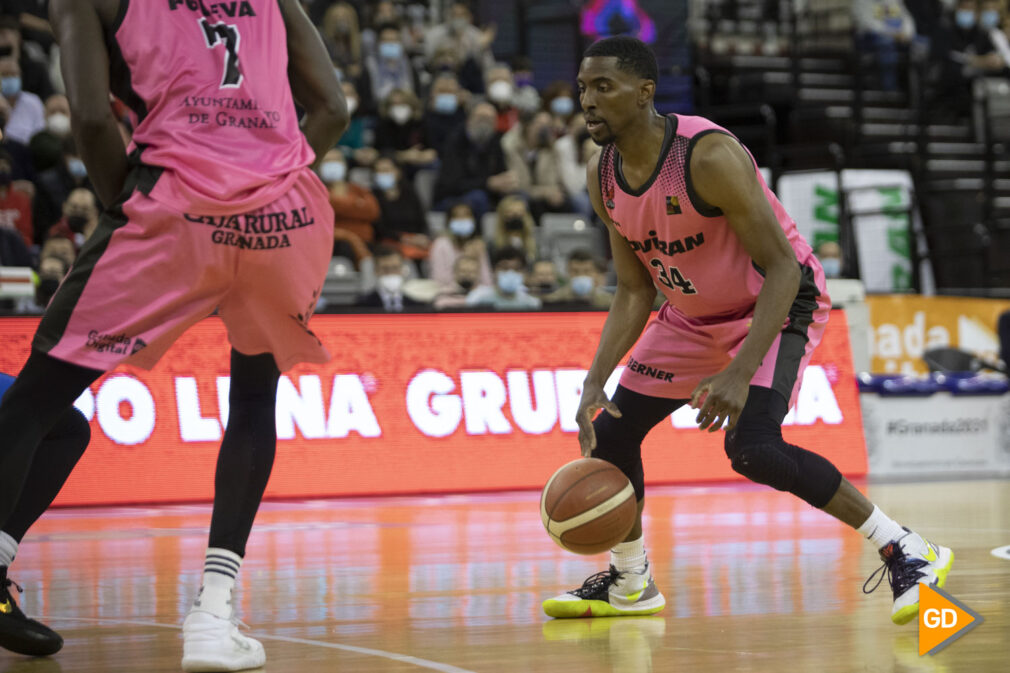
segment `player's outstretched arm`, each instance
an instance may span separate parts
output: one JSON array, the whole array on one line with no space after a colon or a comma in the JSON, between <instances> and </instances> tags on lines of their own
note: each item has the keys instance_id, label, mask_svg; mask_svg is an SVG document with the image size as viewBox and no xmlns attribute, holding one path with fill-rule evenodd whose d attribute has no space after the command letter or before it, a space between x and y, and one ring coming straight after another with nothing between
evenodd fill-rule
<instances>
[{"instance_id":1,"label":"player's outstretched arm","mask_svg":"<svg viewBox=\"0 0 1010 673\"><path fill-rule=\"evenodd\" d=\"M650 272L640 262L626 241L617 231L603 206L598 175L599 153L587 163L587 184L594 209L608 228L617 279L617 290L602 332L600 343L584 384L582 397L577 415L580 445L584 456L588 456L596 446L595 434L591 423L594 416L601 408L618 417L621 411L604 395L603 387L617 365L637 340L648 321L657 291Z\"/></svg>"},{"instance_id":2,"label":"player's outstretched arm","mask_svg":"<svg viewBox=\"0 0 1010 673\"><path fill-rule=\"evenodd\" d=\"M349 124L349 116L342 89L319 33L308 18L298 0L279 0L286 27L289 62L288 74L294 98L306 111L302 124L302 131L316 155L316 165L320 162L325 153L334 146Z\"/></svg>"},{"instance_id":3,"label":"player's outstretched arm","mask_svg":"<svg viewBox=\"0 0 1010 673\"><path fill-rule=\"evenodd\" d=\"M51 0L49 7L49 16L61 53L61 68L71 111L72 131L80 155L88 170L88 176L104 206L113 204L124 187L127 170L126 149L110 105L109 60L104 39L102 22L97 9L88 0Z\"/></svg>"},{"instance_id":4,"label":"player's outstretched arm","mask_svg":"<svg viewBox=\"0 0 1010 673\"><path fill-rule=\"evenodd\" d=\"M778 221L758 180L754 162L738 141L725 134L713 133L700 139L693 153L689 168L696 192L705 202L722 210L729 224L752 259L765 272L765 280L757 299L751 328L735 358L726 370L701 382L692 397L692 407L704 399L698 422L701 428L719 429L728 418L733 428L745 402L750 382L777 335L781 331L799 288L801 274L796 256Z\"/></svg>"}]
</instances>

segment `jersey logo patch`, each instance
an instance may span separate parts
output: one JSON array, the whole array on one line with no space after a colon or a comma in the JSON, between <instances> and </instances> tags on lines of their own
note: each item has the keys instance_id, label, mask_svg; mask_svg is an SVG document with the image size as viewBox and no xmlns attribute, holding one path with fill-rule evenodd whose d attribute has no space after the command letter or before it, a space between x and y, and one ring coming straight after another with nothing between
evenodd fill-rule
<instances>
[{"instance_id":1,"label":"jersey logo patch","mask_svg":"<svg viewBox=\"0 0 1010 673\"><path fill-rule=\"evenodd\" d=\"M666 211L667 215L677 215L682 214L682 210L680 206L678 197L674 196L666 196Z\"/></svg>"}]
</instances>

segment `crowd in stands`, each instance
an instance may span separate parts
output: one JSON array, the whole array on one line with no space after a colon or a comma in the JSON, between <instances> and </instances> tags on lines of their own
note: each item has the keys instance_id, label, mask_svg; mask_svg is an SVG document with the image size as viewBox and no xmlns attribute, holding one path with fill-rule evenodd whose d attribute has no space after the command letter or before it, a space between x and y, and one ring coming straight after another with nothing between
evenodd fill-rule
<instances>
[{"instance_id":1,"label":"crowd in stands","mask_svg":"<svg viewBox=\"0 0 1010 673\"><path fill-rule=\"evenodd\" d=\"M1010 24L1006 0L853 0L853 15L858 48L877 56L881 87L886 90L897 90L900 84L899 53L907 49L911 56L920 58L927 67L927 76L938 88L937 102L962 103L971 101L969 82L977 76L1010 77Z\"/></svg>"},{"instance_id":2,"label":"crowd in stands","mask_svg":"<svg viewBox=\"0 0 1010 673\"><path fill-rule=\"evenodd\" d=\"M303 0L303 6L318 28L344 91L353 121L339 143L323 157L318 169L335 211L334 267L350 271L356 280L355 297L339 303L397 312L423 306L439 310L468 307L537 308L546 303L607 306L605 236L586 238L591 245L554 249L539 236L545 213L567 213L572 222L597 232L586 189L585 163L598 148L587 138L571 82L537 82L525 58L503 63L492 52L496 29L477 25L468 2L446 2L442 16L432 17L427 5L398 2ZM0 266L32 267L39 279L35 298L19 302L18 311L40 312L83 244L95 229L100 208L70 134L71 111L58 74L58 53L41 12L0 17ZM128 143L134 119L124 105L112 103Z\"/></svg>"},{"instance_id":3,"label":"crowd in stands","mask_svg":"<svg viewBox=\"0 0 1010 673\"><path fill-rule=\"evenodd\" d=\"M447 2L441 16L432 16L427 3L303 0L306 11L317 25L345 94L352 120L347 132L322 160L318 170L336 212L333 268L354 277L354 298L338 302L399 312L419 304L439 310L475 306L527 309L551 304L602 307L609 305L606 238L593 215L586 187L586 164L598 147L588 138L571 81L538 82L527 58L502 62L494 53L495 28L478 25L467 1ZM96 224L100 208L70 134L71 112L59 74L58 52L41 11L0 17L0 266L32 267L39 277L37 296L18 305L20 311L40 311ZM919 44L953 92L971 72L1007 75L1010 62L1006 0L852 0L855 35L864 49L878 52L883 88L897 85L891 54L903 45ZM575 231L585 233L585 245L555 246L543 222L557 214L567 216ZM128 142L134 120L123 104L111 103Z\"/></svg>"}]
</instances>

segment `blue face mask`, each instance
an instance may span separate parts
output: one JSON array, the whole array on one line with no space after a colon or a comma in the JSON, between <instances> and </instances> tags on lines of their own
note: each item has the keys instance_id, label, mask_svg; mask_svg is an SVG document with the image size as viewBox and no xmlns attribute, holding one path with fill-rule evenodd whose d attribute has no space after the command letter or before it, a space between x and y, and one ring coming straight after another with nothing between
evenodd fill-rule
<instances>
[{"instance_id":1,"label":"blue face mask","mask_svg":"<svg viewBox=\"0 0 1010 673\"><path fill-rule=\"evenodd\" d=\"M377 188L381 190L389 190L394 188L397 182L395 173L376 173L374 176L374 181Z\"/></svg>"},{"instance_id":2,"label":"blue face mask","mask_svg":"<svg viewBox=\"0 0 1010 673\"><path fill-rule=\"evenodd\" d=\"M473 219L467 218L454 218L449 221L449 230L456 236L462 238L466 238L472 235L475 229L475 223Z\"/></svg>"},{"instance_id":3,"label":"blue face mask","mask_svg":"<svg viewBox=\"0 0 1010 673\"><path fill-rule=\"evenodd\" d=\"M955 14L955 20L958 26L963 29L969 29L975 26L975 12L971 10L957 10Z\"/></svg>"},{"instance_id":4,"label":"blue face mask","mask_svg":"<svg viewBox=\"0 0 1010 673\"><path fill-rule=\"evenodd\" d=\"M594 288L594 281L591 276L583 275L575 276L570 279L570 284L573 294L578 297L588 297L592 292Z\"/></svg>"},{"instance_id":5,"label":"blue face mask","mask_svg":"<svg viewBox=\"0 0 1010 673\"><path fill-rule=\"evenodd\" d=\"M458 108L458 99L455 94L447 93L436 94L434 98L433 106L435 111L442 114L454 114Z\"/></svg>"},{"instance_id":6,"label":"blue face mask","mask_svg":"<svg viewBox=\"0 0 1010 673\"><path fill-rule=\"evenodd\" d=\"M17 95L21 92L22 86L22 81L20 77L16 76L6 77L0 78L0 92L5 97L12 97Z\"/></svg>"},{"instance_id":7,"label":"blue face mask","mask_svg":"<svg viewBox=\"0 0 1010 673\"><path fill-rule=\"evenodd\" d=\"M519 291L523 284L523 276L519 271L511 270L497 271L496 277L499 290L506 295L514 295Z\"/></svg>"},{"instance_id":8,"label":"blue face mask","mask_svg":"<svg viewBox=\"0 0 1010 673\"><path fill-rule=\"evenodd\" d=\"M827 278L839 278L841 274L841 261L837 258L829 258L820 260L824 273Z\"/></svg>"},{"instance_id":9,"label":"blue face mask","mask_svg":"<svg viewBox=\"0 0 1010 673\"><path fill-rule=\"evenodd\" d=\"M572 98L565 96L554 98L551 102L550 107L553 114L564 117L570 115L574 112L574 102Z\"/></svg>"},{"instance_id":10,"label":"blue face mask","mask_svg":"<svg viewBox=\"0 0 1010 673\"><path fill-rule=\"evenodd\" d=\"M67 163L67 168L72 177L78 180L81 180L87 177L87 169L83 161L78 158L70 158Z\"/></svg>"},{"instance_id":11,"label":"blue face mask","mask_svg":"<svg viewBox=\"0 0 1010 673\"><path fill-rule=\"evenodd\" d=\"M979 17L980 25L987 29L992 29L998 27L1000 20L1000 13L996 10L984 10Z\"/></svg>"},{"instance_id":12,"label":"blue face mask","mask_svg":"<svg viewBox=\"0 0 1010 673\"><path fill-rule=\"evenodd\" d=\"M320 176L324 183L340 182L345 179L346 173L346 164L339 161L324 162L320 166Z\"/></svg>"},{"instance_id":13,"label":"blue face mask","mask_svg":"<svg viewBox=\"0 0 1010 673\"><path fill-rule=\"evenodd\" d=\"M403 52L403 45L397 42L385 42L379 44L379 54L383 59L392 61L401 59Z\"/></svg>"}]
</instances>

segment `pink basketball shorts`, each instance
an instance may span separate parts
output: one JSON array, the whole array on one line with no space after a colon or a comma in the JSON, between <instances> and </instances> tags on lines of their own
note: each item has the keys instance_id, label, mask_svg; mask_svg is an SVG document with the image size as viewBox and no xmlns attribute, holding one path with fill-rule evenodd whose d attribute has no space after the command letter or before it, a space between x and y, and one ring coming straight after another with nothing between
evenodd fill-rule
<instances>
[{"instance_id":1,"label":"pink basketball shorts","mask_svg":"<svg viewBox=\"0 0 1010 673\"><path fill-rule=\"evenodd\" d=\"M300 362L323 363L330 355L307 325L321 292L332 251L334 216L325 187L309 169L304 169L290 191L272 203L253 212L211 216L180 211L152 199L136 186L127 200L106 212L51 302L35 336L33 347L58 359L89 368L108 371L123 362L149 370L188 327L217 310L225 323L232 348L245 355L271 353L282 372Z\"/></svg>"},{"instance_id":2,"label":"pink basketball shorts","mask_svg":"<svg viewBox=\"0 0 1010 673\"><path fill-rule=\"evenodd\" d=\"M737 353L749 331L752 315L709 324L698 324L664 303L657 317L648 324L643 335L633 350L620 381L621 385L640 394L675 399L688 399L701 381L722 371ZM802 376L815 348L821 341L830 310L830 304L819 298L815 308L811 305L806 315L786 326L776 337L750 384L779 391L793 406L802 380Z\"/></svg>"}]
</instances>

